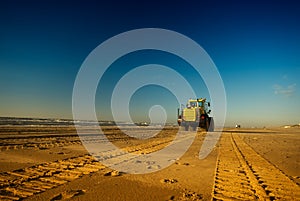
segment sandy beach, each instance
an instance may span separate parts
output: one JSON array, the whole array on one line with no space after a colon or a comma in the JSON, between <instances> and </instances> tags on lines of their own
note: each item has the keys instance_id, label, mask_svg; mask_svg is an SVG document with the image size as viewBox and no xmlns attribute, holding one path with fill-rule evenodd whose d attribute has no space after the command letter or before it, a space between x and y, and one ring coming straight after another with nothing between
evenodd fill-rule
<instances>
[{"instance_id":1,"label":"sandy beach","mask_svg":"<svg viewBox=\"0 0 300 201\"><path fill-rule=\"evenodd\" d=\"M168 167L149 174L129 174L116 171L100 163L87 152L76 133L75 128L71 126L51 127L1 126L0 131L0 200L150 200L270 200L300 200L300 128L246 129L224 129L220 140L208 157L202 160L199 159L199 151L207 132L199 130L193 144L183 156ZM157 151L167 145L178 128L174 127L167 128L154 138L142 141L142 143L123 134L118 129L111 127L106 127L106 133L110 141L123 149L138 153L144 152L149 153ZM89 133L88 127L85 132Z\"/></svg>"},{"instance_id":2,"label":"sandy beach","mask_svg":"<svg viewBox=\"0 0 300 201\"><path fill-rule=\"evenodd\" d=\"M300 201L300 1L267 1L211 1L207 0L177 1L77 1L0 0L0 9L0 201L250 201Z\"/></svg>"}]
</instances>

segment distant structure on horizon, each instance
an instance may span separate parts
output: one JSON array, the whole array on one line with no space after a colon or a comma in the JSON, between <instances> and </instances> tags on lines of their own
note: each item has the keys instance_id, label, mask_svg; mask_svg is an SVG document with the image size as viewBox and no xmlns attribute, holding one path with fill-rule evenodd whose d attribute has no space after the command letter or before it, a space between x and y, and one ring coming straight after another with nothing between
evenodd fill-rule
<instances>
[{"instance_id":1,"label":"distant structure on horizon","mask_svg":"<svg viewBox=\"0 0 300 201\"><path fill-rule=\"evenodd\" d=\"M282 127L284 128L300 128L300 122L299 124L291 125L286 125Z\"/></svg>"}]
</instances>

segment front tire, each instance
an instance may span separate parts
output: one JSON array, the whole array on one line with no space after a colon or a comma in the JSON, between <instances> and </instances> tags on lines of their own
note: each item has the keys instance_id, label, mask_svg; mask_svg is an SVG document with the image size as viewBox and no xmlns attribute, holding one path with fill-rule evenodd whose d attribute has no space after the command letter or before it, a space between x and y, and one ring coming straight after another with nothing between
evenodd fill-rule
<instances>
[{"instance_id":1,"label":"front tire","mask_svg":"<svg viewBox=\"0 0 300 201\"><path fill-rule=\"evenodd\" d=\"M181 128L184 128L181 130L188 131L189 129L189 123L188 123L184 121L182 121L181 124Z\"/></svg>"},{"instance_id":2,"label":"front tire","mask_svg":"<svg viewBox=\"0 0 300 201\"><path fill-rule=\"evenodd\" d=\"M185 131L189 131L189 125L187 124L183 127L185 127Z\"/></svg>"}]
</instances>

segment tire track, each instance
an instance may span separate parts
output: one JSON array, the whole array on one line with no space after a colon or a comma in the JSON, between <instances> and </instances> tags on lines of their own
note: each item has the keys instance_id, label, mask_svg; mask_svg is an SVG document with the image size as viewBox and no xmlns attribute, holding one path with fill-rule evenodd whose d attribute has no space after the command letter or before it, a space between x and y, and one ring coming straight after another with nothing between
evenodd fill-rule
<instances>
[{"instance_id":1,"label":"tire track","mask_svg":"<svg viewBox=\"0 0 300 201\"><path fill-rule=\"evenodd\" d=\"M47 190L79 178L85 175L100 171L103 171L103 175L118 176L119 173L111 170L103 165L91 155L82 155L84 156L73 157L66 159L41 164L26 168L13 171L5 172L0 173L0 200L21 200ZM165 146L173 140L173 138L161 139L157 138L156 141L151 141L145 144L134 146L130 146L126 147L126 150L132 153L141 154L145 154L159 150ZM114 153L115 149L110 151L110 158L118 158L120 155ZM134 161L134 158L130 159Z\"/></svg>"},{"instance_id":2,"label":"tire track","mask_svg":"<svg viewBox=\"0 0 300 201\"><path fill-rule=\"evenodd\" d=\"M238 158L237 153L232 144L231 139L227 134L223 134L221 140L219 149L219 153L217 161L217 166L216 171L215 182L213 192L213 197L212 195L213 200L228 200L232 199L243 200L254 200L258 197L253 190L248 177L244 168L241 164Z\"/></svg>"},{"instance_id":3,"label":"tire track","mask_svg":"<svg viewBox=\"0 0 300 201\"><path fill-rule=\"evenodd\" d=\"M223 134L220 144L219 155L217 160L217 164L214 188L213 186L212 200L300 200L300 187L290 179L280 170L266 160L257 153L249 146L236 134Z\"/></svg>"},{"instance_id":4,"label":"tire track","mask_svg":"<svg viewBox=\"0 0 300 201\"><path fill-rule=\"evenodd\" d=\"M279 169L265 159L256 152L249 146L236 134L233 138L238 147L241 154L260 185L264 189L270 200L300 200L300 187L292 180L287 176Z\"/></svg>"},{"instance_id":5,"label":"tire track","mask_svg":"<svg viewBox=\"0 0 300 201\"><path fill-rule=\"evenodd\" d=\"M1 139L0 147L0 151L12 150L29 149L33 149L35 148L40 149L44 149L56 147L62 147L70 145L78 144L82 144L82 142L80 138L79 138L77 134L76 137L64 136L66 137L44 137L46 136L40 137L35 137L20 139L11 138L13 139ZM126 137L117 137L109 140L111 141L111 142L123 140L127 140L125 139L129 137L124 136Z\"/></svg>"},{"instance_id":6,"label":"tire track","mask_svg":"<svg viewBox=\"0 0 300 201\"><path fill-rule=\"evenodd\" d=\"M87 155L76 157L71 158L42 164L30 167L9 172L5 172L0 174L0 200L19 200L47 190L68 182L78 178L84 175L99 171L106 168L102 165L91 156Z\"/></svg>"},{"instance_id":7,"label":"tire track","mask_svg":"<svg viewBox=\"0 0 300 201\"><path fill-rule=\"evenodd\" d=\"M34 136L27 135L21 136L13 136L15 135L2 137L0 139L0 151L14 150L29 149L44 149L56 147L62 147L70 145L78 144L82 144L82 139L79 138L78 134L42 134ZM132 139L132 138L122 133L122 131L114 128L105 128L105 134L107 138L108 138L110 142L123 141ZM96 140L92 137L96 134L86 134L81 137L89 140L93 143ZM164 130L174 131L176 129L168 128ZM97 138L99 142L108 140L104 138L100 140ZM153 130L152 128L147 130ZM123 129L126 130L131 130L129 129Z\"/></svg>"},{"instance_id":8,"label":"tire track","mask_svg":"<svg viewBox=\"0 0 300 201\"><path fill-rule=\"evenodd\" d=\"M55 140L51 140L48 142L30 142L32 143L24 142L26 143L18 141L8 142L5 145L3 142L1 146L0 144L0 151L14 150L31 149L44 149L56 147L62 147L70 145L78 144L82 144L80 140L73 139L75 140L67 140L57 141L54 139Z\"/></svg>"}]
</instances>

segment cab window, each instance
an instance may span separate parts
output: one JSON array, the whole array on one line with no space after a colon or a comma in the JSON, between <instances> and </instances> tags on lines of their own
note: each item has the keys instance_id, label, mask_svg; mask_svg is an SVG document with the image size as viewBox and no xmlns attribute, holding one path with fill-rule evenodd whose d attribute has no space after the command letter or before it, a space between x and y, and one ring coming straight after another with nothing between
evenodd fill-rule
<instances>
[{"instance_id":1,"label":"cab window","mask_svg":"<svg viewBox=\"0 0 300 201\"><path fill-rule=\"evenodd\" d=\"M190 106L193 107L197 107L197 102L193 101L194 102L190 102Z\"/></svg>"}]
</instances>

